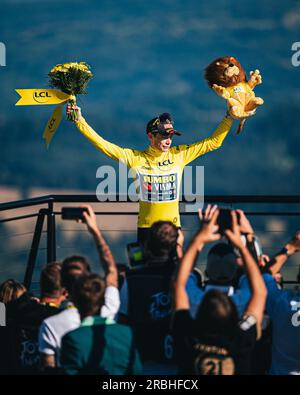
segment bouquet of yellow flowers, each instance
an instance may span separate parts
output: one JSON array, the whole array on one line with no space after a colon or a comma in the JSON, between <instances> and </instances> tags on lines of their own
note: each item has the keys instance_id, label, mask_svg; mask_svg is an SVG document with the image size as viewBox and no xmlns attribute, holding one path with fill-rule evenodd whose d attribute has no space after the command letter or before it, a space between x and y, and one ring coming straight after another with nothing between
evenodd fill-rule
<instances>
[{"instance_id":1,"label":"bouquet of yellow flowers","mask_svg":"<svg viewBox=\"0 0 300 395\"><path fill-rule=\"evenodd\" d=\"M67 94L72 95L71 99L69 101L71 105L76 105L76 95L81 94L87 94L86 90L88 83L93 76L93 75L88 64L84 62L71 62L69 63L59 64L54 67L48 74L49 78L49 85L54 88L56 88ZM73 121L77 119L77 115L76 111L73 111L68 118Z\"/></svg>"}]
</instances>

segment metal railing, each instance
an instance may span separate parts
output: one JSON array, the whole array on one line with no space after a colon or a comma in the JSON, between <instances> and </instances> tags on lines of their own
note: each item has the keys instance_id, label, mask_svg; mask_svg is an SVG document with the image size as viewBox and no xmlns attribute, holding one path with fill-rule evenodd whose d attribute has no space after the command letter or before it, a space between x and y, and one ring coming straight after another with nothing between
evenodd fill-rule
<instances>
[{"instance_id":1,"label":"metal railing","mask_svg":"<svg viewBox=\"0 0 300 395\"><path fill-rule=\"evenodd\" d=\"M68 195L63 194L59 195L51 195L22 200L9 202L0 204L0 212L21 208L31 207L39 205L46 205L46 207L41 209L36 213L29 214L2 219L0 219L0 223L37 217L36 222L28 257L24 280L24 284L29 290L36 262L41 237L45 220L47 221L46 236L47 234L47 262L52 262L56 260L56 226L55 217L62 212L54 210L54 204L59 203L104 203L103 201L99 201L96 195L76 195L72 194ZM300 195L293 196L279 195L274 196L268 195L262 195L258 196L250 195L210 195L204 197L204 203L210 203L227 204L229 205L250 203L253 204L283 204L287 205L296 204L300 204ZM292 211L279 211L270 210L266 211L246 211L246 215L261 216L281 215L282 216L300 216L300 210ZM137 212L115 210L117 211L97 211L95 215L137 215ZM108 203L134 203L127 197L116 195L113 200L108 200ZM183 212L182 216L196 215L196 213L190 212ZM191 203L190 200L183 198L181 203ZM286 283L296 283L293 281L286 281Z\"/></svg>"}]
</instances>

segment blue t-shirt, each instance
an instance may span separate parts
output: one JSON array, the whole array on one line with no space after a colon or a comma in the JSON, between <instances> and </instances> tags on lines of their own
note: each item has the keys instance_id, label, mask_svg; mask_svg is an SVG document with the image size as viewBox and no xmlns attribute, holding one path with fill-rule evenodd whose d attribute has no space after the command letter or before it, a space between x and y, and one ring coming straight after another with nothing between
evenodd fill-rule
<instances>
[{"instance_id":1,"label":"blue t-shirt","mask_svg":"<svg viewBox=\"0 0 300 395\"><path fill-rule=\"evenodd\" d=\"M199 288L197 281L197 276L193 273L191 273L186 286L186 290L189 298L190 308L190 313L193 318L195 318L199 306L202 300L204 295L208 290L213 289L220 290L226 292L231 298L235 304L238 310L239 315L241 318L249 301L251 296L251 293L247 277L244 275L241 277L237 288L233 290L233 287L224 287L216 285L210 285L203 288Z\"/></svg>"},{"instance_id":2,"label":"blue t-shirt","mask_svg":"<svg viewBox=\"0 0 300 395\"><path fill-rule=\"evenodd\" d=\"M297 374L300 375L300 290L280 290L272 276L268 274L264 274L263 276L268 292L266 309L267 307L267 312L271 319L273 327L272 356L272 364L270 374L279 375Z\"/></svg>"}]
</instances>

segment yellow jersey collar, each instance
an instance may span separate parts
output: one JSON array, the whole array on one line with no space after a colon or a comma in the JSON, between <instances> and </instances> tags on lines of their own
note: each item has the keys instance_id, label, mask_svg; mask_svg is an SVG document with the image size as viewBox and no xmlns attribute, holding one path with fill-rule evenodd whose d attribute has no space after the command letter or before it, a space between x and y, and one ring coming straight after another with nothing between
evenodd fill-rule
<instances>
[{"instance_id":1,"label":"yellow jersey collar","mask_svg":"<svg viewBox=\"0 0 300 395\"><path fill-rule=\"evenodd\" d=\"M149 146L146 150L145 152L150 155L152 156L159 157L167 153L168 152L163 152L151 146Z\"/></svg>"}]
</instances>

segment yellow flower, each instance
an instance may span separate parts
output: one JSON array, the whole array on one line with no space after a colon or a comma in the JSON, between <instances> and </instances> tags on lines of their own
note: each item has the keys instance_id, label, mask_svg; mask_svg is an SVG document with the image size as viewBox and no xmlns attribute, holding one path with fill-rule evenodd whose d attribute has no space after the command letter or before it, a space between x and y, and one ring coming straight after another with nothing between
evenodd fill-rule
<instances>
[{"instance_id":1,"label":"yellow flower","mask_svg":"<svg viewBox=\"0 0 300 395\"><path fill-rule=\"evenodd\" d=\"M59 64L55 66L51 71L51 73L61 72L65 72L69 70L66 67L65 69L65 65Z\"/></svg>"},{"instance_id":2,"label":"yellow flower","mask_svg":"<svg viewBox=\"0 0 300 395\"><path fill-rule=\"evenodd\" d=\"M78 70L92 74L90 70L89 71L89 66L84 62L68 62L70 63L59 64L54 67L50 72L51 73L63 72L66 73L70 68L74 68Z\"/></svg>"}]
</instances>

